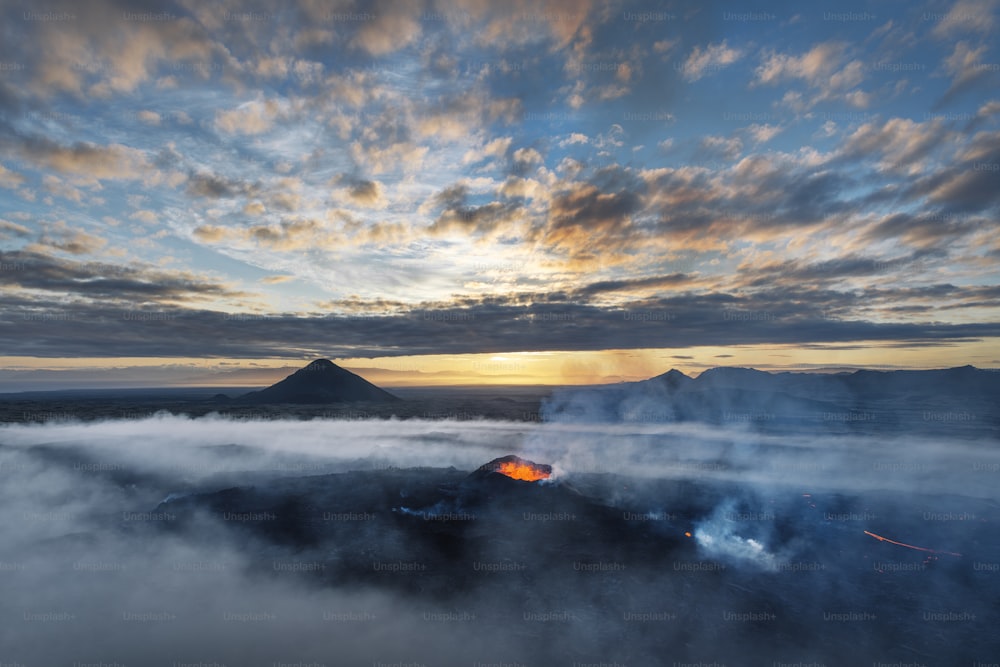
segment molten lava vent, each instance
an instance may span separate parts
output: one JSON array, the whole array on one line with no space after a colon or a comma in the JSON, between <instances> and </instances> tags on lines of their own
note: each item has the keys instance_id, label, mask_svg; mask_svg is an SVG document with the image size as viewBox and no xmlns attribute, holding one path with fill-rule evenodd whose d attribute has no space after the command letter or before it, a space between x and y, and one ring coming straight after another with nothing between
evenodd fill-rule
<instances>
[{"instance_id":1,"label":"molten lava vent","mask_svg":"<svg viewBox=\"0 0 1000 667\"><path fill-rule=\"evenodd\" d=\"M552 473L551 465L540 464L512 455L499 458L495 459L480 467L473 475L478 476L483 476L496 473L521 481L535 482L549 478Z\"/></svg>"}]
</instances>

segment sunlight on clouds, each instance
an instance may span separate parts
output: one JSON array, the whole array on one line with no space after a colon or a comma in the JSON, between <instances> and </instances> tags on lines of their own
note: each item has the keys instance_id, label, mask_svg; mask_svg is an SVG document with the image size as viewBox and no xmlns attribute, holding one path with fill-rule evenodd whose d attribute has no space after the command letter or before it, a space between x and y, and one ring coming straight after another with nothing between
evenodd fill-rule
<instances>
[{"instance_id":1,"label":"sunlight on clouds","mask_svg":"<svg viewBox=\"0 0 1000 667\"><path fill-rule=\"evenodd\" d=\"M686 346L720 335L705 315L727 303L766 310L790 303L785 326L739 333L755 341L881 340L882 324L906 320L906 334L928 346L969 350L993 333L996 273L988 259L1000 243L989 231L997 213L1000 142L991 33L999 6L991 0L960 0L921 14L879 8L877 20L813 16L768 6L759 21L723 20L707 11L637 11L629 2L595 5L569 0L499 5L473 0L424 7L391 0L343 4L304 0L291 7L179 4L161 16L126 18L118 4L100 1L83 10L63 0L53 0L50 10L75 14L74 20L27 20L9 8L18 27L0 47L4 67L0 231L4 264L34 266L0 273L6 287L31 291L38 311L102 312L122 302L181 308L157 332L192 325L202 335L221 313L301 314L303 329L315 318L389 313L401 317L476 315L487 323L457 336L432 327L421 340L402 320L380 321L368 353L416 344L427 353L478 345L497 354L529 349L650 347L651 334L619 323L616 308L675 309L689 317ZM79 325L39 327L46 351L77 344L82 355L100 335ZM629 375L632 371L596 358L576 369L537 371L543 378ZM278 343L248 324L230 342L266 357ZM126 339L142 355L153 342L148 334ZM832 334L815 312L834 314L842 327ZM663 332L663 345L677 351L676 333ZM12 296L6 312L20 314L24 304ZM71 262L84 258L107 263L102 269ZM11 336L2 342L18 351L27 343ZM299 340L295 349L315 349L321 343ZM176 272L152 269L167 258ZM529 317L580 317L569 323ZM824 303L812 310L804 293Z\"/></svg>"}]
</instances>

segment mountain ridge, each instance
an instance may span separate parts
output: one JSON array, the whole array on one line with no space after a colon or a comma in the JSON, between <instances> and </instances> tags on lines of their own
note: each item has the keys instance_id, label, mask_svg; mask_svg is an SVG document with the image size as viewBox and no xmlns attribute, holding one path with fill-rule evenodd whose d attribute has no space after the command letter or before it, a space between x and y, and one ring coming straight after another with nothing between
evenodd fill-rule
<instances>
[{"instance_id":1,"label":"mountain ridge","mask_svg":"<svg viewBox=\"0 0 1000 667\"><path fill-rule=\"evenodd\" d=\"M1000 434L995 407L1000 401L1000 373L967 365L944 369L875 371L860 369L850 373L828 374L783 371L776 373L741 367L714 367L692 378L675 369L640 381L576 389L568 388L554 392L544 406L546 418L557 421L615 421L749 423L761 428L777 428L779 424L834 430L883 427L953 431L960 429Z\"/></svg>"}]
</instances>

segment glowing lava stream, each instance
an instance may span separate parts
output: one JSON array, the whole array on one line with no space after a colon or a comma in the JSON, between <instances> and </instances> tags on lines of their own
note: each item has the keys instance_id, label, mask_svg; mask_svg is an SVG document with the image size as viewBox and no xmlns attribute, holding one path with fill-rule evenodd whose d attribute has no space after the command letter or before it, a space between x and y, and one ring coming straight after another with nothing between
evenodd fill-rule
<instances>
[{"instance_id":1,"label":"glowing lava stream","mask_svg":"<svg viewBox=\"0 0 1000 667\"><path fill-rule=\"evenodd\" d=\"M521 463L511 462L504 462L499 464L496 471L502 474L514 479L533 482L550 477L550 473L544 472L533 466Z\"/></svg>"},{"instance_id":2,"label":"glowing lava stream","mask_svg":"<svg viewBox=\"0 0 1000 667\"><path fill-rule=\"evenodd\" d=\"M916 546L896 541L890 539L865 530L864 533L880 541L887 542L896 545L920 551L932 553L956 556L961 557L962 554L953 552L941 551Z\"/></svg>"}]
</instances>

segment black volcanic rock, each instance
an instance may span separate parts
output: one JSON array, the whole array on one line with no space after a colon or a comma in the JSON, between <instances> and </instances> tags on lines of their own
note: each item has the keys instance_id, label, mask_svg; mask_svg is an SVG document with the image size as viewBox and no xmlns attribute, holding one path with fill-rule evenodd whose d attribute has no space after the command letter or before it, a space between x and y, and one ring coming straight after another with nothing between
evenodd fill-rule
<instances>
[{"instance_id":1,"label":"black volcanic rock","mask_svg":"<svg viewBox=\"0 0 1000 667\"><path fill-rule=\"evenodd\" d=\"M358 402L388 402L400 399L355 374L340 367L326 359L318 359L272 386L240 397L239 402L262 404L316 404Z\"/></svg>"}]
</instances>

